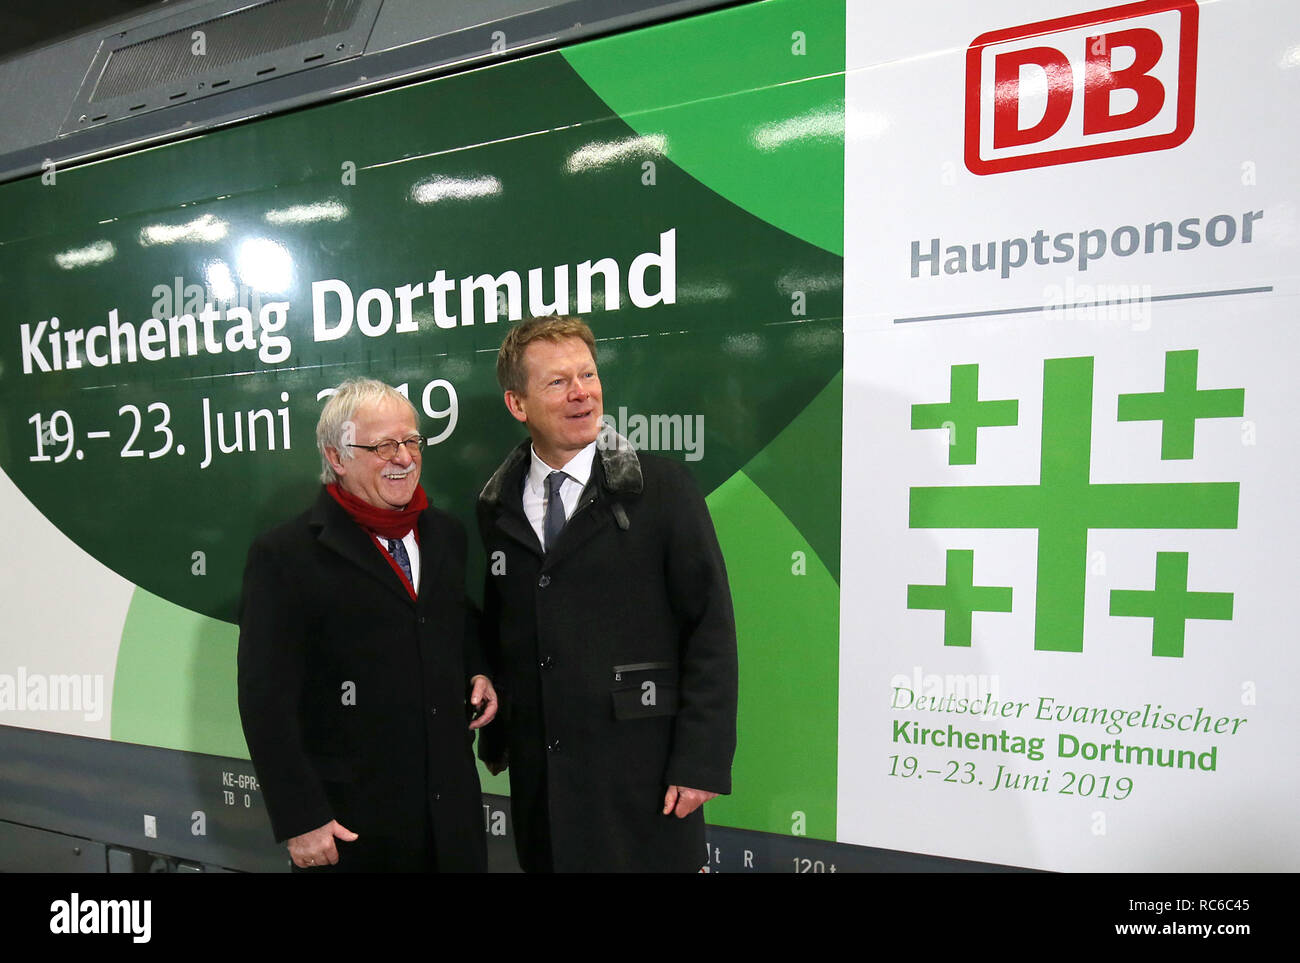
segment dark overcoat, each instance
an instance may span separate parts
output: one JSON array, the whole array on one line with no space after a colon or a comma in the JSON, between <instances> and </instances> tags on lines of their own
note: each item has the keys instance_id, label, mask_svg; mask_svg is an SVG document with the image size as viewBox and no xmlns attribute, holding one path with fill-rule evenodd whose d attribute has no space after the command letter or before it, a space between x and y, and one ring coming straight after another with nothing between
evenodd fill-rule
<instances>
[{"instance_id":1,"label":"dark overcoat","mask_svg":"<svg viewBox=\"0 0 1300 963\"><path fill-rule=\"evenodd\" d=\"M354 843L337 842L341 869L409 869L412 850L424 846L430 825L441 871L483 871L487 867L483 811L466 710L471 676L486 672L477 640L477 617L464 595L466 540L463 525L432 506L419 516L420 584L414 601L374 541L323 488L314 508L254 540L244 574L238 657L239 705L244 732L276 839L285 840L336 820L360 836Z\"/></svg>"},{"instance_id":2,"label":"dark overcoat","mask_svg":"<svg viewBox=\"0 0 1300 963\"><path fill-rule=\"evenodd\" d=\"M526 870L546 869L548 851L556 871L695 871L706 861L702 809L683 820L661 814L669 784L728 794L735 743L737 668L734 617L723 559L705 503L689 473L679 463L635 453L621 437L616 441L600 446L589 483L551 552L544 553L522 509L522 487L530 459L529 441L516 448L486 485L479 498L479 523L487 554L484 620L485 649L502 702L506 725L485 729L478 750L486 762L509 762L513 822L520 862Z\"/></svg>"}]
</instances>

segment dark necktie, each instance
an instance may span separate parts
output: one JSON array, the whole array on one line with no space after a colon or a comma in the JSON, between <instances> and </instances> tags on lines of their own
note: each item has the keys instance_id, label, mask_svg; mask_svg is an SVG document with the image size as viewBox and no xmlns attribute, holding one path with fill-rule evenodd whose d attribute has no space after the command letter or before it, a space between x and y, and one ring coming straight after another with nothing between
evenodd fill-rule
<instances>
[{"instance_id":1,"label":"dark necktie","mask_svg":"<svg viewBox=\"0 0 1300 963\"><path fill-rule=\"evenodd\" d=\"M401 540L390 539L388 542L388 550L397 563L406 577L408 582L413 585L412 573L409 556L404 544Z\"/></svg>"},{"instance_id":2,"label":"dark necktie","mask_svg":"<svg viewBox=\"0 0 1300 963\"><path fill-rule=\"evenodd\" d=\"M566 523L567 519L560 493L561 486L568 476L562 471L553 471L546 477L546 494L547 498L544 519L544 550L549 552Z\"/></svg>"}]
</instances>

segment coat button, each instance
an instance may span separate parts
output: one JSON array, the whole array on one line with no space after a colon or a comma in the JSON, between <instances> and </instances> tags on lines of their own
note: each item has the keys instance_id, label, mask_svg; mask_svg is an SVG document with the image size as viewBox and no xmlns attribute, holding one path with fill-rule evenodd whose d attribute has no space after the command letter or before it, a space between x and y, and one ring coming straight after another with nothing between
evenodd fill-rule
<instances>
[{"instance_id":1,"label":"coat button","mask_svg":"<svg viewBox=\"0 0 1300 963\"><path fill-rule=\"evenodd\" d=\"M541 669L549 669L553 667L554 663L553 656L547 655L539 664Z\"/></svg>"},{"instance_id":2,"label":"coat button","mask_svg":"<svg viewBox=\"0 0 1300 963\"><path fill-rule=\"evenodd\" d=\"M556 739L549 743L546 748L548 752L558 752L560 747L560 743L558 739Z\"/></svg>"},{"instance_id":3,"label":"coat button","mask_svg":"<svg viewBox=\"0 0 1300 963\"><path fill-rule=\"evenodd\" d=\"M539 578L538 582L538 586L542 588L546 587L550 584L551 580L549 576L544 574Z\"/></svg>"},{"instance_id":4,"label":"coat button","mask_svg":"<svg viewBox=\"0 0 1300 963\"><path fill-rule=\"evenodd\" d=\"M430 707L430 713L432 716L436 716L437 712L437 708L435 707Z\"/></svg>"},{"instance_id":5,"label":"coat button","mask_svg":"<svg viewBox=\"0 0 1300 963\"><path fill-rule=\"evenodd\" d=\"M440 793L434 793L433 796L434 801L440 801L441 795L440 797Z\"/></svg>"}]
</instances>

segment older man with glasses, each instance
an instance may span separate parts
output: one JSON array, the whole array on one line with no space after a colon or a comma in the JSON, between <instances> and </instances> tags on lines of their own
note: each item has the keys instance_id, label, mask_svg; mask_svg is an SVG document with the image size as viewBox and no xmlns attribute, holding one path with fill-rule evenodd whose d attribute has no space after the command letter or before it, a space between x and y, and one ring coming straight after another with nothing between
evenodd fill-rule
<instances>
[{"instance_id":1,"label":"older man with glasses","mask_svg":"<svg viewBox=\"0 0 1300 963\"><path fill-rule=\"evenodd\" d=\"M325 405L316 430L324 486L311 510L254 540L244 574L238 661L239 703L244 731L277 842L285 840L295 869L310 871L482 871L487 867L480 788L471 750L473 732L495 716L498 703L478 646L476 613L465 597L466 534L457 520L430 505L419 483L423 443L413 406L400 393L376 380L358 379L343 383Z\"/></svg>"}]
</instances>

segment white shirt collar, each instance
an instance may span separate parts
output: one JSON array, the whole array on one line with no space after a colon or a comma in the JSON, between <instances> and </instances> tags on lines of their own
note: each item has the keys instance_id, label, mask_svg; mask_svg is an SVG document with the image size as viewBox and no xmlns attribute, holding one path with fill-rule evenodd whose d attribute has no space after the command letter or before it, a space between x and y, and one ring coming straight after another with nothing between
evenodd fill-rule
<instances>
[{"instance_id":1,"label":"white shirt collar","mask_svg":"<svg viewBox=\"0 0 1300 963\"><path fill-rule=\"evenodd\" d=\"M539 495L545 491L545 480L552 471L561 470L579 485L579 490L585 489L591 475L596 448L596 442L594 441L577 453L564 465L557 469L551 467L538 455L534 447L530 446L531 461L526 483Z\"/></svg>"}]
</instances>

